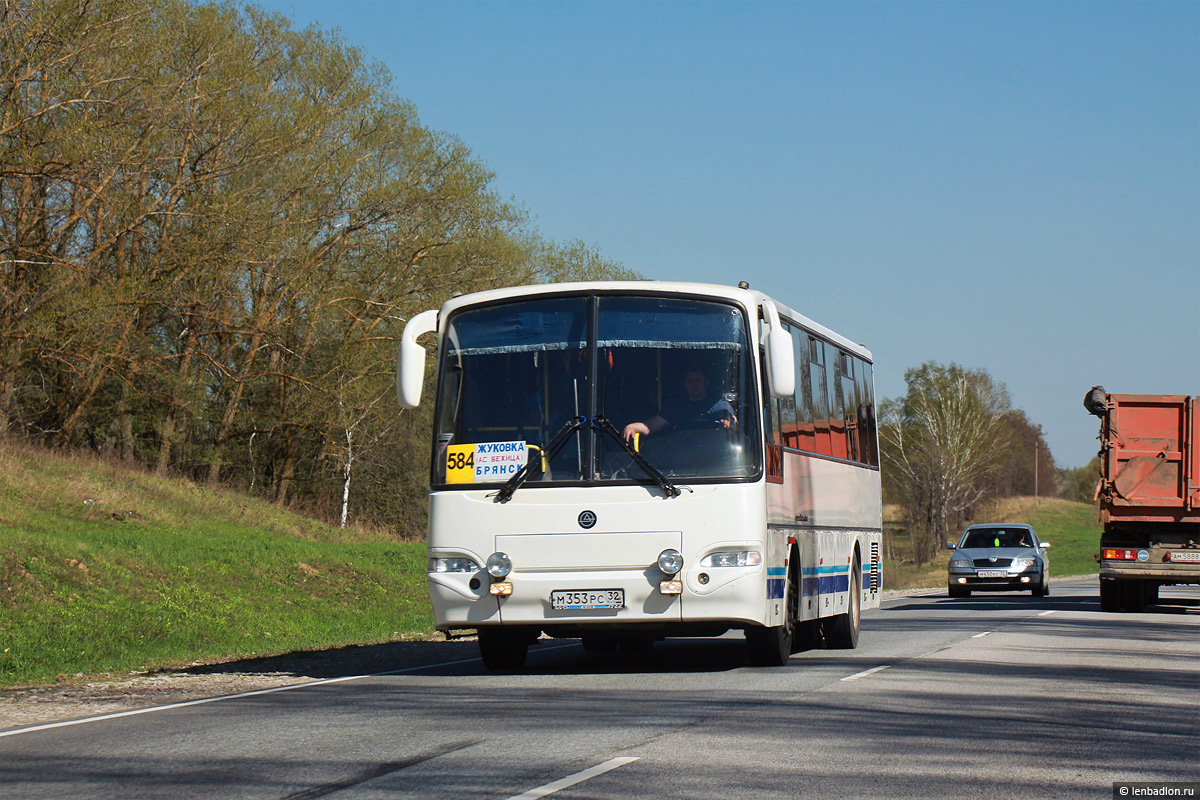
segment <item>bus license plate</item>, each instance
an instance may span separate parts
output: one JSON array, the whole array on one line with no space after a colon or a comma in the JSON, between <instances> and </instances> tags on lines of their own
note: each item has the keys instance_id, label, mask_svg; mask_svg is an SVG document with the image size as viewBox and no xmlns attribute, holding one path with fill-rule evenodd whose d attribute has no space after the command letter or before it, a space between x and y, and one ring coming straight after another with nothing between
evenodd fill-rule
<instances>
[{"instance_id":1,"label":"bus license plate","mask_svg":"<svg viewBox=\"0 0 1200 800\"><path fill-rule=\"evenodd\" d=\"M1006 570L979 570L977 574L979 578L989 579L1002 578L1007 578L1008 576Z\"/></svg>"},{"instance_id":2,"label":"bus license plate","mask_svg":"<svg viewBox=\"0 0 1200 800\"><path fill-rule=\"evenodd\" d=\"M623 589L603 589L601 590L556 590L551 592L550 600L553 609L558 610L623 609L625 605Z\"/></svg>"}]
</instances>

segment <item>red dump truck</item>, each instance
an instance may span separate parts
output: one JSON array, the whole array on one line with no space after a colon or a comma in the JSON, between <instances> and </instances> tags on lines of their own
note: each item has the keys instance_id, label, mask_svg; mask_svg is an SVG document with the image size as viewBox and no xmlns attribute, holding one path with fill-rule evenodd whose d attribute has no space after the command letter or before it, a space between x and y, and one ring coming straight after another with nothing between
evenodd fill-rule
<instances>
[{"instance_id":1,"label":"red dump truck","mask_svg":"<svg viewBox=\"0 0 1200 800\"><path fill-rule=\"evenodd\" d=\"M1106 394L1102 387L1094 387L1085 398L1085 407L1101 419L1099 460L1101 477L1097 492L1103 530L1099 557L1100 597L1103 610L1138 612L1157 601L1160 586L1200 583L1200 397L1177 395Z\"/></svg>"}]
</instances>

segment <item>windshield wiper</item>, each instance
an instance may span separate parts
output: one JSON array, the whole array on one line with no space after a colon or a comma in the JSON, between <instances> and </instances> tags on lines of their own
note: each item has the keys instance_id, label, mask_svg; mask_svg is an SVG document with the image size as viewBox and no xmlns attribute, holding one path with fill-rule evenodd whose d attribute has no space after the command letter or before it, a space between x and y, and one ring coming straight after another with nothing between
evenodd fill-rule
<instances>
[{"instance_id":1,"label":"windshield wiper","mask_svg":"<svg viewBox=\"0 0 1200 800\"><path fill-rule=\"evenodd\" d=\"M539 458L529 461L511 477L496 493L497 502L506 503L513 495L536 472L539 476L543 471L543 464L551 461L569 440L574 433L589 425L589 419L584 416L576 416L567 422L552 438L542 451ZM639 467L656 482L659 487L670 497L678 497L682 491L670 481L665 474L653 465L627 442L609 419L603 416L597 416L590 420L590 428L607 434L614 439Z\"/></svg>"},{"instance_id":2,"label":"windshield wiper","mask_svg":"<svg viewBox=\"0 0 1200 800\"><path fill-rule=\"evenodd\" d=\"M641 469L648 474L669 497L678 497L682 491L670 481L664 473L654 466L629 444L608 418L604 416L596 416L592 422L592 427L607 434L614 439Z\"/></svg>"},{"instance_id":3,"label":"windshield wiper","mask_svg":"<svg viewBox=\"0 0 1200 800\"><path fill-rule=\"evenodd\" d=\"M583 416L576 416L566 422L541 451L540 457L535 460L530 460L508 479L497 493L497 501L502 503L508 501L519 487L532 476L536 463L536 470L539 475L543 473L543 464L548 463L562 448L570 438L571 434L575 433L587 424L587 418Z\"/></svg>"}]
</instances>

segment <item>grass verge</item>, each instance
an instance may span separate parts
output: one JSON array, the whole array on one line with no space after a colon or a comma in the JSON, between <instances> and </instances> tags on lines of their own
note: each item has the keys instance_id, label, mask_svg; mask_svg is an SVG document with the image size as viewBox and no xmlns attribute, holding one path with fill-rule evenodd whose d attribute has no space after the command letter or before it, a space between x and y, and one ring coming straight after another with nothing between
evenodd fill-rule
<instances>
[{"instance_id":1,"label":"grass verge","mask_svg":"<svg viewBox=\"0 0 1200 800\"><path fill-rule=\"evenodd\" d=\"M154 669L189 663L363 643L375 643L432 633L432 618L425 589L425 544L402 541L383 533L331 527L232 492L216 491L174 479L163 479L82 457L63 457L9 445L0 445L0 685L11 686L107 673Z\"/></svg>"}]
</instances>

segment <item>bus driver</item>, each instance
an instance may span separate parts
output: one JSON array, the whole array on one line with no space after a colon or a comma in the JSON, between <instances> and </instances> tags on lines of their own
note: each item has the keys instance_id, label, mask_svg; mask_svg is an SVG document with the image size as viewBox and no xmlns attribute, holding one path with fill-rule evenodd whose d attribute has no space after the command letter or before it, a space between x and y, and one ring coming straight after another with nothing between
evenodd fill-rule
<instances>
[{"instance_id":1,"label":"bus driver","mask_svg":"<svg viewBox=\"0 0 1200 800\"><path fill-rule=\"evenodd\" d=\"M634 434L647 435L656 433L671 425L677 425L694 420L711 420L727 429L737 420L731 404L710 390L710 380L701 368L691 368L685 371L683 385L686 396L667 403L660 414L656 414L645 421L636 421L628 424L622 433L627 442L633 439Z\"/></svg>"}]
</instances>

